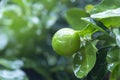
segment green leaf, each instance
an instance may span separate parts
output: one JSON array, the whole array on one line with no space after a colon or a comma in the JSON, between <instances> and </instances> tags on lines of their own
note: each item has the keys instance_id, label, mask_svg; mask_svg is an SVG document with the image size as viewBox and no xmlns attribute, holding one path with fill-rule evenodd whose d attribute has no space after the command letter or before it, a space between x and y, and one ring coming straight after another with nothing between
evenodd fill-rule
<instances>
[{"instance_id":1,"label":"green leaf","mask_svg":"<svg viewBox=\"0 0 120 80\"><path fill-rule=\"evenodd\" d=\"M109 34L110 32L108 28L101 22L96 20L89 17L85 17L80 19L82 20L89 24L90 25L92 25L90 26L96 29L96 30L100 30L101 31Z\"/></svg>"},{"instance_id":2,"label":"green leaf","mask_svg":"<svg viewBox=\"0 0 120 80\"><path fill-rule=\"evenodd\" d=\"M115 28L114 30L113 28L113 31L116 36L116 42L119 47L120 47L120 29L119 28Z\"/></svg>"},{"instance_id":3,"label":"green leaf","mask_svg":"<svg viewBox=\"0 0 120 80\"><path fill-rule=\"evenodd\" d=\"M91 38L91 36L96 30L97 29L93 28L89 23L83 30L79 31L79 35L83 37L85 37L90 36Z\"/></svg>"},{"instance_id":4,"label":"green leaf","mask_svg":"<svg viewBox=\"0 0 120 80\"><path fill-rule=\"evenodd\" d=\"M120 23L119 25L120 21L120 8L116 8L118 9L108 10L98 13L90 15L92 16L90 17L98 20L104 23L105 26L110 27L120 27Z\"/></svg>"},{"instance_id":5,"label":"green leaf","mask_svg":"<svg viewBox=\"0 0 120 80\"><path fill-rule=\"evenodd\" d=\"M20 70L11 70L13 71L7 70L0 70L0 80L28 80L28 79L24 72Z\"/></svg>"},{"instance_id":6,"label":"green leaf","mask_svg":"<svg viewBox=\"0 0 120 80\"><path fill-rule=\"evenodd\" d=\"M97 19L98 20L104 23L105 26L110 27L120 27L120 23L119 25L120 21L120 7L119 3L120 5L120 0L102 0L102 2L94 7L91 12L91 18Z\"/></svg>"},{"instance_id":7,"label":"green leaf","mask_svg":"<svg viewBox=\"0 0 120 80\"><path fill-rule=\"evenodd\" d=\"M84 11L78 8L73 8L71 9L70 9L66 12L66 16L65 16L68 22L71 26L73 28L77 30L82 30L80 29L86 28L84 27L88 24L86 23L79 18L84 17L88 16L87 15Z\"/></svg>"},{"instance_id":8,"label":"green leaf","mask_svg":"<svg viewBox=\"0 0 120 80\"><path fill-rule=\"evenodd\" d=\"M108 68L111 72L115 66L119 63L120 63L120 48L118 46L114 46L116 47L113 47L108 51L106 59L107 59L108 64Z\"/></svg>"},{"instance_id":9,"label":"green leaf","mask_svg":"<svg viewBox=\"0 0 120 80\"><path fill-rule=\"evenodd\" d=\"M111 35L105 34L105 33L98 31L92 35L92 39L94 39L94 40L99 40L99 42L97 43L99 45L99 48L100 48L100 46L103 47L103 46L116 46L116 40L115 40L114 36L110 36ZM100 44L101 42L102 44ZM108 40L108 39L110 39ZM99 44L100 44L100 45Z\"/></svg>"},{"instance_id":10,"label":"green leaf","mask_svg":"<svg viewBox=\"0 0 120 80\"><path fill-rule=\"evenodd\" d=\"M0 65L1 65L6 68L11 69L19 69L24 65L22 61L20 60L10 60L4 59L0 59Z\"/></svg>"},{"instance_id":11,"label":"green leaf","mask_svg":"<svg viewBox=\"0 0 120 80\"><path fill-rule=\"evenodd\" d=\"M102 2L94 7L91 12L91 14L93 14L101 12L112 9L115 9L120 7L120 0L102 0Z\"/></svg>"},{"instance_id":12,"label":"green leaf","mask_svg":"<svg viewBox=\"0 0 120 80\"><path fill-rule=\"evenodd\" d=\"M106 47L99 49L97 53L97 58L96 63L94 67L88 75L87 78L91 80L103 80L104 77L108 71L107 68L107 60L106 62L107 51L108 51L110 47Z\"/></svg>"},{"instance_id":13,"label":"green leaf","mask_svg":"<svg viewBox=\"0 0 120 80\"><path fill-rule=\"evenodd\" d=\"M112 48L108 51L107 55L107 59L108 63L118 62L119 61L120 63L120 48L117 46L116 46Z\"/></svg>"},{"instance_id":14,"label":"green leaf","mask_svg":"<svg viewBox=\"0 0 120 80\"><path fill-rule=\"evenodd\" d=\"M118 66L117 64L110 75L110 80L120 80L120 64L118 64Z\"/></svg>"},{"instance_id":15,"label":"green leaf","mask_svg":"<svg viewBox=\"0 0 120 80\"><path fill-rule=\"evenodd\" d=\"M85 45L86 46L80 47L82 48L78 51L79 52L75 54L73 58L73 69L75 74L77 78L82 78L86 76L87 76L87 75L91 70L94 66L96 61L96 50L95 46L94 46L89 42L87 41Z\"/></svg>"},{"instance_id":16,"label":"green leaf","mask_svg":"<svg viewBox=\"0 0 120 80\"><path fill-rule=\"evenodd\" d=\"M107 68L111 73L115 67L115 66L119 64L118 62L113 62L115 63L109 63Z\"/></svg>"}]
</instances>

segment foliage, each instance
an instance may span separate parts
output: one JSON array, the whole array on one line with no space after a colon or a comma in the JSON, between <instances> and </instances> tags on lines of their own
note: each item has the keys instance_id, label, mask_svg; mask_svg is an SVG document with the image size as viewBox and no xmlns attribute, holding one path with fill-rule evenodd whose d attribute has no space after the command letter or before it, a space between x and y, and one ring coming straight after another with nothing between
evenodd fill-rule
<instances>
[{"instance_id":1,"label":"foliage","mask_svg":"<svg viewBox=\"0 0 120 80\"><path fill-rule=\"evenodd\" d=\"M87 11L86 9L86 13L82 10L78 8L73 8L69 9L66 13L66 19L73 29L75 29L78 33L82 42L82 44L80 44L80 48L73 56L73 66L74 74L75 74L77 78L83 78L93 80L103 80L103 78L109 70L110 72L110 80L119 80L120 78L119 72L120 70L120 48L120 8L120 4L119 6L120 1L118 0L111 1L107 0L103 0L100 4L97 5L92 8L87 8L90 9L88 13L87 13L88 9ZM92 45L96 46L97 50L93 47L92 46ZM111 3L111 6L109 6L109 3ZM87 15L86 14L89 14L89 16ZM88 43L89 40L89 45ZM97 54L97 59L96 57Z\"/></svg>"},{"instance_id":2,"label":"foliage","mask_svg":"<svg viewBox=\"0 0 120 80\"><path fill-rule=\"evenodd\" d=\"M111 1L107 0L102 1L101 3L95 6L91 5L86 7L86 11L76 7L80 7L84 8L87 3L91 3L96 4L91 0L8 0L7 4L0 6L0 63L0 80L82 80L86 79L91 80L102 80L106 74L110 72L110 76L111 80L119 80L120 66L119 54L120 46L120 28L119 30L120 22L120 17L119 13L120 13L119 5L120 1L118 0ZM60 28L65 27L69 27L69 26L66 21L68 22L72 28L76 30L79 34L82 42L80 51L73 55L73 60L69 57L62 57L56 54L53 50L51 46L51 39L54 33ZM74 72L77 77L83 79L78 79L74 76L73 72ZM72 71L72 60L73 62L73 70L75 71ZM80 72L82 71L86 72L83 74ZM79 58L83 57L80 62ZM6 1L2 0L0 1Z\"/></svg>"}]
</instances>

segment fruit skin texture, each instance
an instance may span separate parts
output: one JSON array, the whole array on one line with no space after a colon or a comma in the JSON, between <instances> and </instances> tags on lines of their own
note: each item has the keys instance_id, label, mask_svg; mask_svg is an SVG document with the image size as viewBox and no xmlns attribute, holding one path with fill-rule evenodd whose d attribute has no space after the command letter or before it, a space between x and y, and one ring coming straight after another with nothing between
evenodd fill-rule
<instances>
[{"instance_id":1,"label":"fruit skin texture","mask_svg":"<svg viewBox=\"0 0 120 80\"><path fill-rule=\"evenodd\" d=\"M59 55L66 56L71 56L72 55L79 50L80 46L80 39L78 34L77 33L77 32L70 28L63 28L59 30L54 34L54 35L52 39L52 46L55 52L59 54Z\"/></svg>"}]
</instances>

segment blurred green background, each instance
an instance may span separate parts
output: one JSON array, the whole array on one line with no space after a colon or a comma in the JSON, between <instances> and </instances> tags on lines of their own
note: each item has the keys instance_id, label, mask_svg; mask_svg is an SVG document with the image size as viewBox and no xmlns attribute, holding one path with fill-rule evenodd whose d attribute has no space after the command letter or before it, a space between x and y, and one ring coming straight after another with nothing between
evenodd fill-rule
<instances>
[{"instance_id":1,"label":"blurred green background","mask_svg":"<svg viewBox=\"0 0 120 80\"><path fill-rule=\"evenodd\" d=\"M65 27L70 27L65 19L64 15L67 10L74 7L78 7L84 9L86 5L91 4L95 5L96 4L101 0L7 0L7 4L1 3L5 0L2 0L0 5L1 6L0 11L0 80L80 80L75 77L72 70L71 59L70 57L62 57L56 54L53 50L51 46L51 39L54 33L59 29Z\"/></svg>"}]
</instances>

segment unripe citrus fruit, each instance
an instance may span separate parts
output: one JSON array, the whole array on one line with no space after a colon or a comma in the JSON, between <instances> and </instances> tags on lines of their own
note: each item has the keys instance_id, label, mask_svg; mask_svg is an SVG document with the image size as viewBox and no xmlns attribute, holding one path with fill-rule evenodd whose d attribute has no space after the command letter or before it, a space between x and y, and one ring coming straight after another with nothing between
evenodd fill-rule
<instances>
[{"instance_id":1,"label":"unripe citrus fruit","mask_svg":"<svg viewBox=\"0 0 120 80\"><path fill-rule=\"evenodd\" d=\"M52 39L52 46L55 52L59 54L59 55L66 56L70 56L79 50L80 46L80 39L78 34L77 33L77 32L70 28L64 28L59 30L58 30L54 35Z\"/></svg>"}]
</instances>

